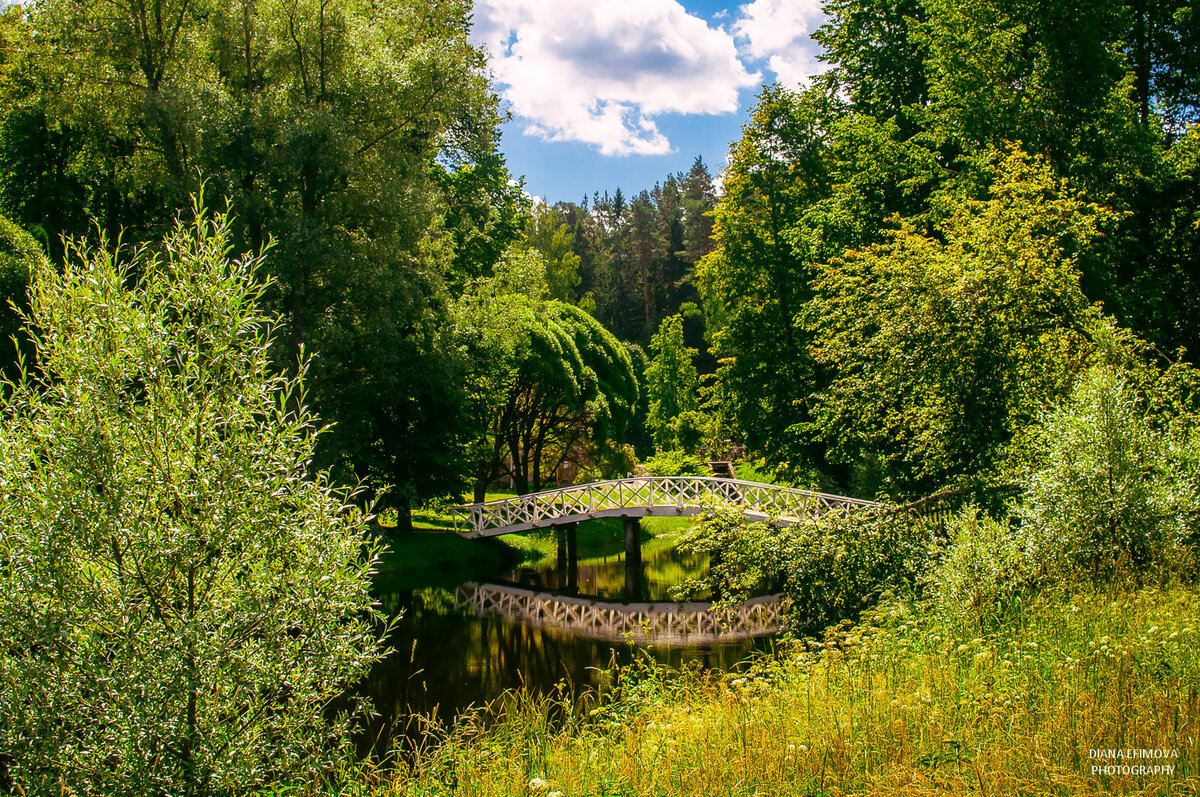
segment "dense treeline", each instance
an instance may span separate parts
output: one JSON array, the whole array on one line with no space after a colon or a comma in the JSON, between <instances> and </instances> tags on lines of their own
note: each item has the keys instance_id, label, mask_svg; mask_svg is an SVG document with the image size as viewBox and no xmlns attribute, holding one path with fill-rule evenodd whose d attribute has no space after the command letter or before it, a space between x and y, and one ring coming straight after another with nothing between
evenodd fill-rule
<instances>
[{"instance_id":1,"label":"dense treeline","mask_svg":"<svg viewBox=\"0 0 1200 797\"><path fill-rule=\"evenodd\" d=\"M310 354L309 397L320 416L333 425L318 447L317 463L343 483L387 487L383 497L405 524L413 505L505 480L522 489L546 482L565 463L579 473L627 472L633 465L627 437L645 454L644 350L661 321L685 308L689 343L701 347L703 330L692 279L697 261L710 250L715 185L702 161L627 201L619 190L580 204L532 205L509 175L497 146L498 101L487 84L482 54L468 42L469 4L428 2L386 9L350 0L274 4L181 0L144 6L98 0L84 4L49 1L4 10L0 53L0 212L34 235L54 260L61 260L66 237L157 240L199 189L230 203L235 247L255 251L270 246L268 304L281 320L275 355L281 368L293 370L302 351ZM24 281L5 283L5 297L21 298Z\"/></svg>"},{"instance_id":2,"label":"dense treeline","mask_svg":"<svg viewBox=\"0 0 1200 797\"><path fill-rule=\"evenodd\" d=\"M1189 3L1063 5L834 0L818 36L832 69L803 90L764 86L717 190L703 161L629 198L619 188L575 203L528 203L497 150L498 103L486 82L484 58L468 41L469 3L420 3L385 9L351 0L293 1L267 6L239 0L178 0L153 6L45 1L4 11L0 71L0 210L59 259L63 235L123 234L126 241L156 240L199 186L231 203L236 244L253 251L271 242L269 304L282 323L275 359L292 369L302 348L311 354L311 401L334 426L318 449L318 462L343 482L384 485L403 522L413 505L503 480L532 489L568 463L577 475L624 472L656 446L692 450L734 439L763 454L782 477L868 494L912 495L966 479L1001 480L1022 462L1020 434L1098 358L1186 363L1196 350L1200 225L1199 22Z\"/></svg>"},{"instance_id":3,"label":"dense treeline","mask_svg":"<svg viewBox=\"0 0 1200 797\"><path fill-rule=\"evenodd\" d=\"M695 266L713 247L713 212L717 199L713 177L701 158L697 158L688 172L668 175L653 187L628 199L619 187L611 194L598 192L578 203L562 202L534 207L526 232L526 244L540 251L548 261L552 297L584 306L618 338L646 347L664 319L699 302L694 284ZM689 312L689 340L696 345L702 339L703 323L698 313Z\"/></svg>"},{"instance_id":4,"label":"dense treeline","mask_svg":"<svg viewBox=\"0 0 1200 797\"><path fill-rule=\"evenodd\" d=\"M405 517L413 502L455 491L462 482L471 431L463 428L468 361L448 322L452 301L470 280L488 276L501 253L519 235L525 202L496 149L499 111L485 74L483 56L468 41L470 3L418 2L383 7L354 0L298 0L276 4L217 0L169 0L148 4L44 1L3 11L0 81L0 212L34 233L57 260L63 237L104 235L130 243L158 239L203 184L209 197L225 197L235 218L234 245L255 252L270 243L268 305L280 318L276 362L293 372L302 350L314 356L308 377L311 398L324 420L336 423L318 448L318 462L344 482L391 486L388 499Z\"/></svg>"},{"instance_id":5,"label":"dense treeline","mask_svg":"<svg viewBox=\"0 0 1200 797\"><path fill-rule=\"evenodd\" d=\"M724 408L749 443L791 478L829 483L867 494L913 495L965 480L1001 481L1027 463L1020 434L1066 394L1087 364L1108 358L1132 367L1160 367L1195 356L1200 255L1200 70L1200 21L1189 3L1008 4L988 1L879 3L869 0L836 0L826 5L831 20L816 34L833 69L799 92L766 86L731 157L716 218L717 248L697 269ZM1193 401L1186 389L1170 401Z\"/></svg>"}]
</instances>

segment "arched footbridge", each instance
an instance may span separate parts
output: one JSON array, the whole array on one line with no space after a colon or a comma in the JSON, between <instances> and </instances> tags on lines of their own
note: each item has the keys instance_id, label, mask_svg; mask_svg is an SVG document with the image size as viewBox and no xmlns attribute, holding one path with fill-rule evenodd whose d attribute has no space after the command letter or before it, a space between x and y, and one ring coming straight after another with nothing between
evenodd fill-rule
<instances>
[{"instance_id":1,"label":"arched footbridge","mask_svg":"<svg viewBox=\"0 0 1200 797\"><path fill-rule=\"evenodd\" d=\"M751 521L775 518L785 523L805 522L832 512L848 512L859 507L876 507L875 502L816 492L727 478L695 476L670 476L621 479L566 487L454 508L455 529L465 537L486 537L569 524L602 517L690 516L713 504L737 505Z\"/></svg>"}]
</instances>

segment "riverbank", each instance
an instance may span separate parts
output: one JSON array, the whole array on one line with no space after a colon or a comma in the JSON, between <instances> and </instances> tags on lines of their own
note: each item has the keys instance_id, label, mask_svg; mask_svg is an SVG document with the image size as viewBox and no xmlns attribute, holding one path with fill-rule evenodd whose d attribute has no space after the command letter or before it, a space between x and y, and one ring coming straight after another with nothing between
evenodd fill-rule
<instances>
[{"instance_id":1,"label":"riverbank","mask_svg":"<svg viewBox=\"0 0 1200 797\"><path fill-rule=\"evenodd\" d=\"M414 515L414 531L402 534L393 533L387 525L382 526L388 548L381 558L381 568L376 578L377 590L384 592L435 587L452 587L465 581L489 578L519 566L543 567L553 563L557 556L557 537L553 531L528 532L481 539L466 539L457 534L448 518L431 514ZM623 530L620 518L600 518L579 524L577 535L579 566L585 566L618 555L623 549ZM640 521L643 557L650 558L653 553L676 544L675 535L690 524L690 518L644 518Z\"/></svg>"},{"instance_id":2,"label":"riverbank","mask_svg":"<svg viewBox=\"0 0 1200 797\"><path fill-rule=\"evenodd\" d=\"M1059 597L1047 594L1009 613L1005 622L992 629L957 630L933 615L899 602L831 632L823 642L798 646L779 659L762 659L737 673L678 672L639 663L612 673L612 688L583 701L556 700L521 691L510 694L486 721L482 713L446 732L444 742L388 778L361 777L358 784L376 795L644 795L1157 794L1200 794L1200 593L1188 586L1165 589L1114 587Z\"/></svg>"}]
</instances>

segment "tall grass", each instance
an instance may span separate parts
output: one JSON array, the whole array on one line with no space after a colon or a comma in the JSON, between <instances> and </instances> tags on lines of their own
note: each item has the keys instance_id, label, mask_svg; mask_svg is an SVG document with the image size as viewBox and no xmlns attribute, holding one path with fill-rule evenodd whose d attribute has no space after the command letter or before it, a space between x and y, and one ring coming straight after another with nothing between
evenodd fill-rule
<instances>
[{"instance_id":1,"label":"tall grass","mask_svg":"<svg viewBox=\"0 0 1200 797\"><path fill-rule=\"evenodd\" d=\"M1144 588L1113 586L1059 598L1047 593L1011 608L989 632L959 632L932 613L897 601L828 632L821 642L795 643L784 656L760 659L738 673L672 672L644 662L611 673L611 687L584 699L517 692L446 732L442 742L385 776L368 777L370 792L380 795L704 795L985 795L1200 794L1200 593L1188 587ZM1093 749L1166 749L1170 758L1147 761L1103 761L1092 758ZM1093 764L1173 765L1173 775L1093 775Z\"/></svg>"}]
</instances>

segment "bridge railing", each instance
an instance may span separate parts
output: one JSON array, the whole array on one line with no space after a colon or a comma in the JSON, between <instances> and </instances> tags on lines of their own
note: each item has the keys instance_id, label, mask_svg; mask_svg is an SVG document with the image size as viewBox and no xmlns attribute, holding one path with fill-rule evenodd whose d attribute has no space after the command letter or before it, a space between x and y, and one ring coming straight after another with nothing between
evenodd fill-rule
<instances>
[{"instance_id":1,"label":"bridge railing","mask_svg":"<svg viewBox=\"0 0 1200 797\"><path fill-rule=\"evenodd\" d=\"M802 522L836 511L845 512L857 507L874 507L873 502L817 492L725 478L697 476L670 476L633 478L573 486L454 508L455 530L470 536L487 536L544 527L558 523L625 514L636 516L656 514L694 515L712 502L739 506L747 516L763 519L776 517L785 522Z\"/></svg>"}]
</instances>

